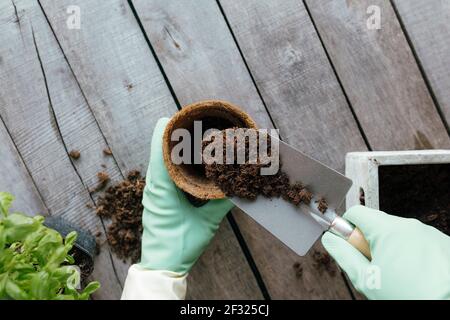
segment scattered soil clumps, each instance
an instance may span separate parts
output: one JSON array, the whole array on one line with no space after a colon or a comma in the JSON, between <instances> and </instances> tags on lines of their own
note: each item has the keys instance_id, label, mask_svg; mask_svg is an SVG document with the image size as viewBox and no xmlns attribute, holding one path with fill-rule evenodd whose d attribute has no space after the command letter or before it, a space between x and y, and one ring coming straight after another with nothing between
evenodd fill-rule
<instances>
[{"instance_id":1,"label":"scattered soil clumps","mask_svg":"<svg viewBox=\"0 0 450 320\"><path fill-rule=\"evenodd\" d=\"M314 260L314 264L313 265L316 270L318 270L319 274L323 274L323 272L327 272L332 277L336 276L337 270L337 268L333 261L333 260L329 254L321 251L314 250L312 254L313 260Z\"/></svg>"},{"instance_id":2,"label":"scattered soil clumps","mask_svg":"<svg viewBox=\"0 0 450 320\"><path fill-rule=\"evenodd\" d=\"M98 183L96 187L91 190L91 192L96 192L100 191L105 188L108 183L110 180L110 178L107 172L102 171L97 173Z\"/></svg>"},{"instance_id":3,"label":"scattered soil clumps","mask_svg":"<svg viewBox=\"0 0 450 320\"><path fill-rule=\"evenodd\" d=\"M264 162L256 156L256 163L250 163L250 156L251 152L249 149L250 144L248 136L246 136L245 144L239 144L236 137L238 133L234 135L233 140L230 140L233 135L228 135L224 133L228 130L236 130L237 128L222 130L223 146L223 159L224 164L212 163L207 157L205 163L205 174L207 178L213 180L228 197L238 197L253 200L259 195L269 198L276 197L281 197L286 200L297 206L301 203L309 204L313 196L311 192L303 185L299 182L291 184L287 175L281 169L282 165L280 162L280 168L276 174L272 175L260 175L261 168L270 167L270 163ZM226 158L227 154L226 149L227 144L234 146L234 159L233 164L226 164ZM328 206L325 200L321 199L319 202L319 208L322 213L325 212ZM238 156L240 152L245 152L245 162L242 164L237 164ZM271 155L271 141L270 136L267 136L267 153L270 158ZM203 149L213 142L215 137L207 138L203 141ZM257 136L257 143L261 137L258 131ZM243 129L244 135L246 130L253 130L251 129ZM240 149L245 147L245 150Z\"/></svg>"},{"instance_id":4,"label":"scattered soil clumps","mask_svg":"<svg viewBox=\"0 0 450 320\"><path fill-rule=\"evenodd\" d=\"M438 229L446 234L450 236L450 164L429 164L425 165L406 165L384 166L379 166L379 192L380 210L384 211L388 213L404 217L415 218Z\"/></svg>"},{"instance_id":5,"label":"scattered soil clumps","mask_svg":"<svg viewBox=\"0 0 450 320\"><path fill-rule=\"evenodd\" d=\"M145 179L141 176L139 171L131 171L127 176L126 180L122 181L115 185L109 187L99 199L96 213L102 217L110 218L112 222L107 229L107 238L112 250L116 253L119 258L125 260L129 258L133 264L140 259L141 247L141 237L143 229L142 224L142 213L143 209L142 200L145 183Z\"/></svg>"},{"instance_id":6,"label":"scattered soil clumps","mask_svg":"<svg viewBox=\"0 0 450 320\"><path fill-rule=\"evenodd\" d=\"M106 156L112 156L112 152L110 148L106 148L104 149L103 150L103 154Z\"/></svg>"},{"instance_id":7,"label":"scattered soil clumps","mask_svg":"<svg viewBox=\"0 0 450 320\"><path fill-rule=\"evenodd\" d=\"M295 273L296 278L300 279L301 277L302 279L303 273L303 268L300 262L296 262L293 264L293 268Z\"/></svg>"},{"instance_id":8,"label":"scattered soil clumps","mask_svg":"<svg viewBox=\"0 0 450 320\"><path fill-rule=\"evenodd\" d=\"M69 152L69 156L73 159L75 160L79 159L81 154L80 155L80 151L76 150L72 150Z\"/></svg>"},{"instance_id":9,"label":"scattered soil clumps","mask_svg":"<svg viewBox=\"0 0 450 320\"><path fill-rule=\"evenodd\" d=\"M319 275L323 275L325 271L327 273L332 277L335 277L338 271L338 269L334 262L332 258L328 253L319 251L314 249L311 254L313 261L313 268L318 271ZM303 277L303 268L302 263L298 261L293 264L293 268L295 273L295 277L299 279Z\"/></svg>"}]
</instances>

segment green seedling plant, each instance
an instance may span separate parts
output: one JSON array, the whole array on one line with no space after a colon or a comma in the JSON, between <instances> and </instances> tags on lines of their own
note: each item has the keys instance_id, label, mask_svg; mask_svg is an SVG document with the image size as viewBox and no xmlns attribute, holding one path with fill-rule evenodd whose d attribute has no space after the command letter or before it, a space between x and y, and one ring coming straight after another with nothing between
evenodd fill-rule
<instances>
[{"instance_id":1,"label":"green seedling plant","mask_svg":"<svg viewBox=\"0 0 450 320\"><path fill-rule=\"evenodd\" d=\"M10 193L0 192L0 299L33 300L87 300L93 292L101 286L98 282L91 282L82 290L78 290L80 282L80 271L74 266L75 260L69 253L76 241L77 233L73 231L64 238L58 232L43 225L44 217L40 216L30 217L18 212L10 212L10 208L14 198Z\"/></svg>"}]
</instances>

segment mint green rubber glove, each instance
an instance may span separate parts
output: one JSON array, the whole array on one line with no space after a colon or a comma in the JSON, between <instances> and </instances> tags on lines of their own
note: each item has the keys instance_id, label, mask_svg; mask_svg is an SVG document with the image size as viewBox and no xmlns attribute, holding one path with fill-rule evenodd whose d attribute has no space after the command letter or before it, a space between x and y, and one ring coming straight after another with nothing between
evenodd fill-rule
<instances>
[{"instance_id":1,"label":"mint green rubber glove","mask_svg":"<svg viewBox=\"0 0 450 320\"><path fill-rule=\"evenodd\" d=\"M392 216L380 211L361 206L354 206L344 214L345 218L357 226L362 232L368 241L371 249L372 261L368 261L364 256L346 241L328 232L323 235L322 242L326 249L348 275L356 289L370 299L450 299L450 237L430 226L424 224L415 219L409 219Z\"/></svg>"},{"instance_id":2,"label":"mint green rubber glove","mask_svg":"<svg viewBox=\"0 0 450 320\"><path fill-rule=\"evenodd\" d=\"M211 201L199 208L192 206L186 198L183 192L177 188L170 178L163 160L162 149L162 136L169 118L161 118L155 127L152 139L150 161L146 177L146 186L144 190L143 201L144 208L143 217L143 228L141 261L140 265L145 268L153 270L164 270L176 272L182 274L188 273L213 237L221 221L233 205L229 200L225 199Z\"/></svg>"}]
</instances>

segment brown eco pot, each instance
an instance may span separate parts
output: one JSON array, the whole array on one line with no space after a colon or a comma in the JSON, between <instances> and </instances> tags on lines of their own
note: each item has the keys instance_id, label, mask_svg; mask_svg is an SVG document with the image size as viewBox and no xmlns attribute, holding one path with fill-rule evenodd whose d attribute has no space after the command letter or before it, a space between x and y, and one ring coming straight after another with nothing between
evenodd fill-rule
<instances>
[{"instance_id":1,"label":"brown eco pot","mask_svg":"<svg viewBox=\"0 0 450 320\"><path fill-rule=\"evenodd\" d=\"M171 153L174 146L180 142L170 140L174 130L181 128L186 129L193 134L194 121L202 121L202 126L203 132L212 128L221 130L234 127L245 128L257 128L256 124L252 118L240 108L233 104L225 101L215 100L207 100L187 105L174 115L169 122L166 127L163 138L163 153L164 161L170 176L176 185L181 189L196 198L204 200L225 198L225 194L210 180L205 177L203 164L184 164L176 165L171 160Z\"/></svg>"}]
</instances>

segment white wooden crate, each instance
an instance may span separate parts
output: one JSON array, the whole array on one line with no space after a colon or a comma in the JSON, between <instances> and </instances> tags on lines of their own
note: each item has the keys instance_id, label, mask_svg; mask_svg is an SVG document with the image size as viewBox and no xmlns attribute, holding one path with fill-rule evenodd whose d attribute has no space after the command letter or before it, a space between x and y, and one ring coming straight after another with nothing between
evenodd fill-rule
<instances>
[{"instance_id":1,"label":"white wooden crate","mask_svg":"<svg viewBox=\"0 0 450 320\"><path fill-rule=\"evenodd\" d=\"M388 165L404 165L427 164L450 163L450 150L412 150L410 151L385 151L363 152L352 152L346 154L345 172L346 176L353 180L353 184L346 197L346 207L347 209L355 205L360 204L361 191L364 193L365 205L370 208L379 209L379 189L378 170L379 166Z\"/></svg>"}]
</instances>

